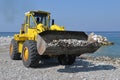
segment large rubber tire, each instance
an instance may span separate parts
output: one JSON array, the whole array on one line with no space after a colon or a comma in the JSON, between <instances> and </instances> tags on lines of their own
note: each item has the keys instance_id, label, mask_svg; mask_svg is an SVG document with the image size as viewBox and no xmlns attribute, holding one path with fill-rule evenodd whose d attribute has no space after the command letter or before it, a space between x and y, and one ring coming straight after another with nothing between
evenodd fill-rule
<instances>
[{"instance_id":1,"label":"large rubber tire","mask_svg":"<svg viewBox=\"0 0 120 80\"><path fill-rule=\"evenodd\" d=\"M18 44L16 40L12 39L10 45L10 53L9 51L10 55L10 58L13 60L20 60L21 59L21 55L18 51Z\"/></svg>"},{"instance_id":2,"label":"large rubber tire","mask_svg":"<svg viewBox=\"0 0 120 80\"><path fill-rule=\"evenodd\" d=\"M24 42L22 52L22 59L24 66L28 68L29 67L37 67L39 64L39 55L37 50L36 41L28 40Z\"/></svg>"},{"instance_id":3,"label":"large rubber tire","mask_svg":"<svg viewBox=\"0 0 120 80\"><path fill-rule=\"evenodd\" d=\"M76 58L76 56L74 55L61 55L59 56L58 57L58 62L62 65L70 65L74 63Z\"/></svg>"},{"instance_id":4,"label":"large rubber tire","mask_svg":"<svg viewBox=\"0 0 120 80\"><path fill-rule=\"evenodd\" d=\"M46 55L43 55L39 58L44 59L50 59L50 56Z\"/></svg>"}]
</instances>

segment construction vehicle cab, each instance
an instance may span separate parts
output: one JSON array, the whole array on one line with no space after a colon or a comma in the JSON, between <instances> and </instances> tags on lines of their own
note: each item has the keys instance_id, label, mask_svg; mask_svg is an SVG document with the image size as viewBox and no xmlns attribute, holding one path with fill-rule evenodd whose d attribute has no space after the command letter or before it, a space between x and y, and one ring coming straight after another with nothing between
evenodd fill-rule
<instances>
[{"instance_id":1,"label":"construction vehicle cab","mask_svg":"<svg viewBox=\"0 0 120 80\"><path fill-rule=\"evenodd\" d=\"M36 29L37 29L38 25L40 24L46 27L42 27L45 29L46 28L47 30L50 26L50 13L41 11L29 11L31 12L26 12L25 14L25 18L23 26L23 30L20 31L23 31L24 29L24 32L28 32L26 31L27 29L25 28ZM41 30L41 32L42 32L42 31Z\"/></svg>"},{"instance_id":2,"label":"construction vehicle cab","mask_svg":"<svg viewBox=\"0 0 120 80\"><path fill-rule=\"evenodd\" d=\"M76 56L78 56L84 53L92 53L96 51L100 46L96 46L90 43L90 44L83 46L81 46L81 43L78 42L84 41L82 42L87 42L88 36L85 32L79 31L66 31L64 28L64 27L54 24L54 20L53 19L51 24L50 21L50 14L49 12L41 11L30 11L25 13L25 18L24 23L23 23L19 34L15 34L14 37L11 42L10 47L10 55L11 59L16 60L23 58L22 59L24 66L29 67L33 67L37 66L40 60L43 56L56 57L58 58L59 63L64 65L68 65L72 64L75 60ZM77 44L79 43L79 45Z\"/></svg>"}]
</instances>

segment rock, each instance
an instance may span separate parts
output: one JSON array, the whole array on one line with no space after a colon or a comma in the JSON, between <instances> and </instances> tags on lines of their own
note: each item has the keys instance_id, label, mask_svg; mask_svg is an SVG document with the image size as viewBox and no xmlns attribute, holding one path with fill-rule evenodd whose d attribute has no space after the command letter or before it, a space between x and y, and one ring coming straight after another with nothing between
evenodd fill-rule
<instances>
[{"instance_id":1,"label":"rock","mask_svg":"<svg viewBox=\"0 0 120 80\"><path fill-rule=\"evenodd\" d=\"M114 43L112 42L106 41L101 42L102 45L107 45L105 46L114 45Z\"/></svg>"},{"instance_id":2,"label":"rock","mask_svg":"<svg viewBox=\"0 0 120 80\"><path fill-rule=\"evenodd\" d=\"M93 47L97 47L101 45L97 42L89 42L85 40L69 39L60 39L58 40L54 40L46 45L48 46L46 47L52 47L50 46L55 47L57 46L62 47L86 47L87 48L89 46Z\"/></svg>"},{"instance_id":3,"label":"rock","mask_svg":"<svg viewBox=\"0 0 120 80\"><path fill-rule=\"evenodd\" d=\"M48 43L48 47L53 46L61 46L66 47L75 46L73 47L80 46L85 46L90 42L87 41L74 39L60 39L58 40L53 40L52 42Z\"/></svg>"},{"instance_id":4,"label":"rock","mask_svg":"<svg viewBox=\"0 0 120 80\"><path fill-rule=\"evenodd\" d=\"M88 36L88 40L84 40L70 39L64 39L54 40L46 45L49 47L54 46L68 47L73 46L73 47L82 46L86 46L91 43L95 43L96 45L96 43L100 45L104 45L109 46L107 45L112 45L115 43L109 42L107 38L100 35L96 35L96 34L92 32L92 34L91 32Z\"/></svg>"},{"instance_id":5,"label":"rock","mask_svg":"<svg viewBox=\"0 0 120 80\"><path fill-rule=\"evenodd\" d=\"M105 37L100 35L96 35L96 34L92 32L92 34L91 32L88 36L88 42L98 42L99 44L108 46L109 45L113 45L115 43L108 41L109 40Z\"/></svg>"}]
</instances>

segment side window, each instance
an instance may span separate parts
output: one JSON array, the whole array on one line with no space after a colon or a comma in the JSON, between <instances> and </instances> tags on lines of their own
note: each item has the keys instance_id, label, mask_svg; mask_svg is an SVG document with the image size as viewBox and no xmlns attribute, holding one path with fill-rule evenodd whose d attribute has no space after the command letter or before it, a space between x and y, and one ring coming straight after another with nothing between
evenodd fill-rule
<instances>
[{"instance_id":1,"label":"side window","mask_svg":"<svg viewBox=\"0 0 120 80\"><path fill-rule=\"evenodd\" d=\"M26 16L25 23L26 24L28 24L28 16Z\"/></svg>"},{"instance_id":2,"label":"side window","mask_svg":"<svg viewBox=\"0 0 120 80\"><path fill-rule=\"evenodd\" d=\"M42 22L45 26L47 26L46 23L47 25L46 18L44 15Z\"/></svg>"},{"instance_id":3,"label":"side window","mask_svg":"<svg viewBox=\"0 0 120 80\"><path fill-rule=\"evenodd\" d=\"M30 16L30 28L35 28L35 24L33 20L32 16Z\"/></svg>"},{"instance_id":4,"label":"side window","mask_svg":"<svg viewBox=\"0 0 120 80\"><path fill-rule=\"evenodd\" d=\"M27 33L27 31L28 25L25 24L29 24L29 20L27 15L24 20L24 24L22 24L21 31L22 34Z\"/></svg>"}]
</instances>

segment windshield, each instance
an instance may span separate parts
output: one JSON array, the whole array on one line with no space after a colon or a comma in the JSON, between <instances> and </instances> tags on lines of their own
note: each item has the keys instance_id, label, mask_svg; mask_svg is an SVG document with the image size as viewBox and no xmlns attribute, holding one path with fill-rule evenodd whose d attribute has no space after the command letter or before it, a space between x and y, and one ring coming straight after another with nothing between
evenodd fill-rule
<instances>
[{"instance_id":1,"label":"windshield","mask_svg":"<svg viewBox=\"0 0 120 80\"><path fill-rule=\"evenodd\" d=\"M48 18L46 14L35 14L34 17L36 21L37 24L41 23L46 26L47 26L47 22Z\"/></svg>"}]
</instances>

